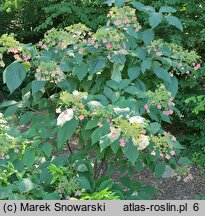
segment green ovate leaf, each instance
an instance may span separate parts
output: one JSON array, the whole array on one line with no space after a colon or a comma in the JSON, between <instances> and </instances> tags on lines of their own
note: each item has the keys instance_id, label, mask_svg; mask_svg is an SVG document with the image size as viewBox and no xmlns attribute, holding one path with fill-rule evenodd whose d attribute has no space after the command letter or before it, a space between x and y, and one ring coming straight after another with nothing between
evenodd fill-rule
<instances>
[{"instance_id":1,"label":"green ovate leaf","mask_svg":"<svg viewBox=\"0 0 205 216\"><path fill-rule=\"evenodd\" d=\"M3 78L4 84L5 82L8 88L9 88L10 92L11 93L19 87L26 77L26 69L23 64L22 64L18 62L13 62L4 70L3 74Z\"/></svg>"},{"instance_id":2,"label":"green ovate leaf","mask_svg":"<svg viewBox=\"0 0 205 216\"><path fill-rule=\"evenodd\" d=\"M35 154L34 150L33 150L29 148L27 148L24 154L23 159L24 164L29 168L34 164L35 160Z\"/></svg>"},{"instance_id":3,"label":"green ovate leaf","mask_svg":"<svg viewBox=\"0 0 205 216\"><path fill-rule=\"evenodd\" d=\"M41 90L42 89L43 89L46 83L46 81L41 81L36 80L32 81L31 87L32 89L32 94L34 94Z\"/></svg>"},{"instance_id":4,"label":"green ovate leaf","mask_svg":"<svg viewBox=\"0 0 205 216\"><path fill-rule=\"evenodd\" d=\"M167 21L169 24L174 26L180 30L183 31L183 26L181 22L177 17L173 16L167 16L165 17Z\"/></svg>"},{"instance_id":5,"label":"green ovate leaf","mask_svg":"<svg viewBox=\"0 0 205 216\"><path fill-rule=\"evenodd\" d=\"M81 176L77 178L77 180L81 188L83 188L89 191L92 191L91 185L89 180L84 176Z\"/></svg>"},{"instance_id":6,"label":"green ovate leaf","mask_svg":"<svg viewBox=\"0 0 205 216\"><path fill-rule=\"evenodd\" d=\"M149 45L154 38L154 31L152 29L149 29L145 30L142 34L142 38L145 44L148 45Z\"/></svg>"},{"instance_id":7,"label":"green ovate leaf","mask_svg":"<svg viewBox=\"0 0 205 216\"><path fill-rule=\"evenodd\" d=\"M171 91L172 96L175 97L178 91L178 80L174 75L173 77L169 77L171 78L171 82L169 83L165 83L166 88L170 93Z\"/></svg>"},{"instance_id":8,"label":"green ovate leaf","mask_svg":"<svg viewBox=\"0 0 205 216\"><path fill-rule=\"evenodd\" d=\"M114 63L112 74L111 79L117 82L120 82L122 79L122 77L121 73L123 69L124 65L120 64L121 63L116 63L115 65Z\"/></svg>"},{"instance_id":9,"label":"green ovate leaf","mask_svg":"<svg viewBox=\"0 0 205 216\"><path fill-rule=\"evenodd\" d=\"M139 155L139 151L138 151L136 146L134 146L132 141L130 139L130 141L126 143L125 147L122 147L122 151L126 158L130 161L133 166L137 160L137 159Z\"/></svg>"},{"instance_id":10,"label":"green ovate leaf","mask_svg":"<svg viewBox=\"0 0 205 216\"><path fill-rule=\"evenodd\" d=\"M150 69L152 65L152 63L150 59L147 59L143 60L143 61L141 65L142 74L143 73L145 73L145 71Z\"/></svg>"},{"instance_id":11,"label":"green ovate leaf","mask_svg":"<svg viewBox=\"0 0 205 216\"><path fill-rule=\"evenodd\" d=\"M88 68L86 63L82 62L81 64L78 64L75 66L73 71L74 75L76 75L81 82L87 74L88 72Z\"/></svg>"},{"instance_id":12,"label":"green ovate leaf","mask_svg":"<svg viewBox=\"0 0 205 216\"><path fill-rule=\"evenodd\" d=\"M163 17L161 12L158 13L156 12L152 13L151 13L149 18L149 22L151 26L153 29L158 26L161 21L162 21L162 17Z\"/></svg>"},{"instance_id":13,"label":"green ovate leaf","mask_svg":"<svg viewBox=\"0 0 205 216\"><path fill-rule=\"evenodd\" d=\"M124 3L125 3L129 0L115 0L115 5L118 7L122 7Z\"/></svg>"},{"instance_id":14,"label":"green ovate leaf","mask_svg":"<svg viewBox=\"0 0 205 216\"><path fill-rule=\"evenodd\" d=\"M142 60L144 60L146 58L146 54L144 50L145 49L139 48L138 47L135 51L136 56L140 58Z\"/></svg>"},{"instance_id":15,"label":"green ovate leaf","mask_svg":"<svg viewBox=\"0 0 205 216\"><path fill-rule=\"evenodd\" d=\"M150 124L150 130L151 134L155 135L159 130L160 130L161 126L159 123L155 122L154 122Z\"/></svg>"},{"instance_id":16,"label":"green ovate leaf","mask_svg":"<svg viewBox=\"0 0 205 216\"><path fill-rule=\"evenodd\" d=\"M100 70L106 66L107 60L106 58L101 56L96 56L98 57L92 57L89 61L88 63L89 71L90 74L93 74L100 71Z\"/></svg>"},{"instance_id":17,"label":"green ovate leaf","mask_svg":"<svg viewBox=\"0 0 205 216\"><path fill-rule=\"evenodd\" d=\"M174 7L166 6L162 6L159 11L159 12L164 13L172 13L176 12L176 9L172 8Z\"/></svg>"},{"instance_id":18,"label":"green ovate leaf","mask_svg":"<svg viewBox=\"0 0 205 216\"><path fill-rule=\"evenodd\" d=\"M109 132L109 125L110 124L106 123L105 124L100 127L99 127L93 132L91 136L92 142L92 144L96 144L95 143L100 141L101 137Z\"/></svg>"},{"instance_id":19,"label":"green ovate leaf","mask_svg":"<svg viewBox=\"0 0 205 216\"><path fill-rule=\"evenodd\" d=\"M98 124L99 120L98 118L94 118L94 119L89 121L86 125L85 130L93 129L93 128L97 127L97 122Z\"/></svg>"},{"instance_id":20,"label":"green ovate leaf","mask_svg":"<svg viewBox=\"0 0 205 216\"><path fill-rule=\"evenodd\" d=\"M2 102L0 105L0 108L3 108L11 106L17 104L17 102L13 100L9 101Z\"/></svg>"},{"instance_id":21,"label":"green ovate leaf","mask_svg":"<svg viewBox=\"0 0 205 216\"><path fill-rule=\"evenodd\" d=\"M47 155L45 156L50 157L53 149L52 145L50 143L47 143L43 144L43 148L42 146L43 152Z\"/></svg>"},{"instance_id":22,"label":"green ovate leaf","mask_svg":"<svg viewBox=\"0 0 205 216\"><path fill-rule=\"evenodd\" d=\"M0 199L2 200L6 200L12 192L12 189L7 186L8 187L0 187Z\"/></svg>"},{"instance_id":23,"label":"green ovate leaf","mask_svg":"<svg viewBox=\"0 0 205 216\"><path fill-rule=\"evenodd\" d=\"M60 149L62 148L64 143L73 135L78 125L78 120L74 118L74 119L71 120L66 122L65 123L63 126L61 126L58 132L57 137L57 148Z\"/></svg>"},{"instance_id":24,"label":"green ovate leaf","mask_svg":"<svg viewBox=\"0 0 205 216\"><path fill-rule=\"evenodd\" d=\"M130 65L128 68L128 75L131 81L132 80L133 80L137 78L140 74L140 68L136 65Z\"/></svg>"},{"instance_id":25,"label":"green ovate leaf","mask_svg":"<svg viewBox=\"0 0 205 216\"><path fill-rule=\"evenodd\" d=\"M155 173L156 177L158 177L162 176L165 171L166 167L166 166L165 162L161 162L163 161L159 162L158 162L155 167Z\"/></svg>"},{"instance_id":26,"label":"green ovate leaf","mask_svg":"<svg viewBox=\"0 0 205 216\"><path fill-rule=\"evenodd\" d=\"M132 4L136 9L140 11L144 11L145 5L139 2L133 1Z\"/></svg>"},{"instance_id":27,"label":"green ovate leaf","mask_svg":"<svg viewBox=\"0 0 205 216\"><path fill-rule=\"evenodd\" d=\"M179 163L184 164L190 165L193 163L186 157L180 157L180 159L178 161Z\"/></svg>"},{"instance_id":28,"label":"green ovate leaf","mask_svg":"<svg viewBox=\"0 0 205 216\"><path fill-rule=\"evenodd\" d=\"M172 141L172 146L175 148L180 149L184 149L184 147L177 141Z\"/></svg>"},{"instance_id":29,"label":"green ovate leaf","mask_svg":"<svg viewBox=\"0 0 205 216\"><path fill-rule=\"evenodd\" d=\"M86 163L88 161L79 160L81 161L77 161L74 165L74 169L77 171L81 172L85 172L89 171L89 170Z\"/></svg>"},{"instance_id":30,"label":"green ovate leaf","mask_svg":"<svg viewBox=\"0 0 205 216\"><path fill-rule=\"evenodd\" d=\"M166 82L171 83L171 79L169 73L164 69L160 67L156 66L155 67L154 65L153 70L157 77L158 77Z\"/></svg>"}]
</instances>

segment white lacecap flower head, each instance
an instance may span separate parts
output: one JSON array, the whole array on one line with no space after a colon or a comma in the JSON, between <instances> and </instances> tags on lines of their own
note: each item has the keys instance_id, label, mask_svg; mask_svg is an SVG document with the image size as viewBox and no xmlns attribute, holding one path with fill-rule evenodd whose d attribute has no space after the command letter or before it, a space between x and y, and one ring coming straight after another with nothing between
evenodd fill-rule
<instances>
[{"instance_id":1,"label":"white lacecap flower head","mask_svg":"<svg viewBox=\"0 0 205 216\"><path fill-rule=\"evenodd\" d=\"M75 96L79 96L80 95L79 91L75 90L71 93Z\"/></svg>"},{"instance_id":2,"label":"white lacecap flower head","mask_svg":"<svg viewBox=\"0 0 205 216\"><path fill-rule=\"evenodd\" d=\"M120 130L118 129L114 129L108 134L108 138L109 138L111 142L113 142L119 138L121 134Z\"/></svg>"},{"instance_id":3,"label":"white lacecap flower head","mask_svg":"<svg viewBox=\"0 0 205 216\"><path fill-rule=\"evenodd\" d=\"M90 110L93 111L98 108L103 107L103 106L100 102L96 101L89 101L87 104Z\"/></svg>"},{"instance_id":4,"label":"white lacecap flower head","mask_svg":"<svg viewBox=\"0 0 205 216\"><path fill-rule=\"evenodd\" d=\"M73 120L74 114L73 109L68 109L66 110L65 110L58 116L57 121L57 125L61 125L61 126L66 122L71 120L72 118Z\"/></svg>"},{"instance_id":5,"label":"white lacecap flower head","mask_svg":"<svg viewBox=\"0 0 205 216\"><path fill-rule=\"evenodd\" d=\"M140 135L139 139L136 140L132 139L134 145L137 146L138 146L138 150L144 150L149 144L149 140L150 140L149 136L144 135Z\"/></svg>"},{"instance_id":6,"label":"white lacecap flower head","mask_svg":"<svg viewBox=\"0 0 205 216\"><path fill-rule=\"evenodd\" d=\"M130 118L129 117L129 122L132 123L137 123L142 124L146 121L145 120L143 117L139 116L134 116Z\"/></svg>"},{"instance_id":7,"label":"white lacecap flower head","mask_svg":"<svg viewBox=\"0 0 205 216\"><path fill-rule=\"evenodd\" d=\"M114 112L118 113L119 114L124 114L131 111L130 110L127 106L126 108L122 108L116 107L117 108L113 108Z\"/></svg>"},{"instance_id":8,"label":"white lacecap flower head","mask_svg":"<svg viewBox=\"0 0 205 216\"><path fill-rule=\"evenodd\" d=\"M76 90L75 90L71 93L76 97L87 99L88 95L88 93L86 92L80 92Z\"/></svg>"}]
</instances>

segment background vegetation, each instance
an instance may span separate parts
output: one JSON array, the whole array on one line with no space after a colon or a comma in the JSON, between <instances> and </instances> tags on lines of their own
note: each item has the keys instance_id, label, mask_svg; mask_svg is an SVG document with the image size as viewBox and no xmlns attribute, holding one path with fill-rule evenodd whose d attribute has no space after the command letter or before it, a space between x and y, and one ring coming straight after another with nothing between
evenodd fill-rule
<instances>
[{"instance_id":1,"label":"background vegetation","mask_svg":"<svg viewBox=\"0 0 205 216\"><path fill-rule=\"evenodd\" d=\"M192 0L188 2L184 0L172 0L154 1L144 0L138 1L114 0L99 0L95 1L85 0L76 1L60 0L37 1L25 0L3 0L0 4L0 37L0 55L3 54L1 63L4 68L0 68L0 101L4 102L0 106L1 111L8 119L2 117L0 142L5 143L9 140L14 146L22 143L23 147L10 153L11 161L2 160L1 163L5 163L1 171L0 182L3 191L11 190L11 196L2 198L19 198L37 199L60 198L65 199L67 194L83 199L99 199L97 192L101 191L101 199L127 199L131 198L144 199L148 198L156 191L142 183L132 182L130 189L125 192L113 180L100 178L102 172L107 172L106 163L98 163L106 159L99 153L96 157L96 167L91 167L86 160L87 156L82 156L86 152L93 150L91 145L88 149L81 150L79 155L70 157L66 162L58 158L51 164L51 158L56 152L55 141L42 136L50 130L57 142L57 151L61 148L67 140L59 140L59 133L63 133L62 130L58 131L53 123L56 118L55 110L60 105L64 110L72 108L62 100L62 92L69 89L70 93L75 89L93 95L102 95L106 96L106 100L101 96L97 99L103 104L122 105L117 98L109 98L109 94L121 93L124 98L128 99L132 97L138 101L141 107L133 108L141 116L155 123L150 130L150 134L154 135L160 131L170 131L185 148L179 154L183 156L180 160L189 164L189 160L185 159L185 155L195 164L203 169L205 165L205 70L204 66L205 56L205 14L205 3L197 0ZM106 50L100 54L88 49L81 63L80 56L76 63L83 67L87 67L91 70L89 65L97 61L93 57L100 56L99 67L104 74L104 78L80 76L78 67L72 68L74 74L70 77L72 85L64 82L57 88L49 84L44 85L46 93L40 91L43 86L30 86L31 90L36 92L32 97L28 97L29 83L34 83L34 68L41 66L38 57L46 62L46 58L57 63L61 62L61 68L64 73L74 62L64 62L64 69L62 59L66 56L59 56L53 57L52 50L61 41L60 33L67 35L73 33L71 29L65 30L68 26L80 23L84 25L76 26L86 32L95 32L97 40L101 38L103 33L97 33L101 27L105 26L108 19L107 15L112 6L122 7L124 3L136 9L137 20L142 26L142 31L153 29L155 34L154 39L149 41L150 33L145 37L149 39L140 39L132 32L126 32L125 36L129 43L125 45L132 48L134 40L144 50L155 48L165 53L167 49L172 53L162 60L159 52L153 63L159 62L174 78L171 87L166 84L167 78L158 76L156 80L152 81L151 66L141 70L140 83L131 74L133 64L142 67L143 55L137 59L129 53L125 59L112 60L107 67L105 62ZM175 112L170 119L155 116L156 112L151 110L151 114L146 113L145 98L141 96L135 96L130 87L125 94L126 83L122 84L122 89L115 88L113 83L106 83L110 79L118 82L120 77L105 75L106 71L113 70L113 65L119 61L124 67L122 80L128 79L143 91L151 91L147 98L148 102L153 97L162 79L165 86L174 96ZM31 71L18 89L13 92L16 88L3 84L3 72L14 60L12 53L6 51L12 47L21 47L31 55L29 65L23 65ZM174 170L176 162L162 164L142 154L135 165L137 170L141 171L142 164L146 164L157 176L161 176L165 170L165 164L171 166ZM19 161L26 161L28 157L39 158L43 153L50 164L39 165L39 161L35 163L41 168L36 170L32 164L23 164ZM120 153L112 149L116 155L118 165L122 171L129 166L129 176L134 172L132 167L133 163L133 156L128 156L129 165L119 161ZM88 125L90 132L79 132L79 128L75 132L81 144L89 141L88 137L93 133L94 126ZM39 118L42 118L44 109L48 110L49 115L45 121L41 132L35 133L39 125ZM162 7L166 8L162 15L178 17L181 22L177 20L168 23L166 19L161 20L159 13ZM86 104L82 99L85 110L80 114L90 120L89 111ZM49 48L49 53L42 51L38 41L43 41ZM37 137L34 144L29 144L29 148L24 147L32 137ZM126 187L131 180L127 177L120 180ZM53 36L46 32L51 28L56 29ZM135 187L139 188L139 196L133 195ZM84 121L80 126L83 131L88 123ZM152 128L157 125L162 124L156 133ZM20 110L10 105L15 105L14 100L18 102ZM37 179L30 179L31 173L36 173ZM47 186L45 183L48 172L50 178ZM51 44L52 39L56 40L56 44L52 48ZM172 54L177 54L181 57L173 59ZM75 42L80 48L87 49L85 45L80 45ZM14 130L16 124L24 127ZM38 153L33 151L36 146L40 149ZM111 173L115 168L114 164L109 169ZM12 151L6 146L2 151ZM39 147L43 139L46 145ZM64 168L67 166L73 167L68 171ZM33 186L29 189L24 186L29 184ZM82 185L86 188L85 192L81 190ZM118 33L122 34L122 29L118 28ZM19 117L11 117L14 112ZM94 82L98 82L99 86L94 86ZM174 86L178 85L178 94ZM97 136L106 135L100 132ZM148 5L146 9L141 4ZM152 10L151 6L155 7L156 11ZM66 55L63 50L61 55ZM100 116L97 123L101 122ZM111 154L107 149L106 154ZM16 156L15 152L21 151ZM51 65L44 67L56 67ZM69 178L69 184L65 183ZM74 103L71 98L70 104ZM19 64L14 67L21 67ZM41 98L40 103L36 102ZM167 59L171 59L169 64ZM159 91L163 92L163 87ZM73 125L78 124L73 121ZM93 73L97 72L94 68Z\"/></svg>"}]
</instances>

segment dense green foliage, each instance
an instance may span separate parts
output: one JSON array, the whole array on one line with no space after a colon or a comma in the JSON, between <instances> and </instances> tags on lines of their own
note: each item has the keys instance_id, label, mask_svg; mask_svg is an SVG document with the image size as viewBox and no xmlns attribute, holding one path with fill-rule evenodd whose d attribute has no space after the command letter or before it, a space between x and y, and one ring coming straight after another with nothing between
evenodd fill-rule
<instances>
[{"instance_id":1,"label":"dense green foliage","mask_svg":"<svg viewBox=\"0 0 205 216\"><path fill-rule=\"evenodd\" d=\"M92 1L88 0L80 0L78 1L74 0L70 1L58 0L47 0L49 1L40 0L34 1L24 0L8 1L6 0L0 3L1 14L1 18L0 23L1 27L0 34L11 32L15 33L20 41L29 42L34 42L38 40L43 34L46 30L55 27L63 27L68 26L75 23L82 23L94 30L101 25L105 21L106 15L109 9L105 4L101 4L105 1L103 0ZM30 15L32 10L32 16Z\"/></svg>"}]
</instances>

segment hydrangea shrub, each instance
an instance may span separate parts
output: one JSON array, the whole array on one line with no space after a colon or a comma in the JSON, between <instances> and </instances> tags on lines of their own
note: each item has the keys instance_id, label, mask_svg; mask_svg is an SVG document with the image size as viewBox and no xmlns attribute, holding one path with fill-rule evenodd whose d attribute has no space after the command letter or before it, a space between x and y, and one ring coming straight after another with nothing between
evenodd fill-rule
<instances>
[{"instance_id":1,"label":"hydrangea shrub","mask_svg":"<svg viewBox=\"0 0 205 216\"><path fill-rule=\"evenodd\" d=\"M128 169L131 176L133 168L141 171L143 166L147 166L158 177L162 176L168 166L175 169L180 151L183 147L171 133L163 130L161 126L162 122L171 123L173 114L181 114L175 106L174 99L178 90L178 83L177 74L188 76L191 71L196 71L201 66L197 59L191 66L188 58L179 55L180 49L161 40L155 40L154 28L164 19L170 24L182 30L182 24L177 18L171 15L170 7L162 7L158 13L152 8L135 1L128 5L118 4L111 8L107 16L107 23L95 32L91 32L87 27L81 24L77 24L61 29L52 29L45 34L43 38L37 45L14 43L10 47L6 46L8 53L13 53L15 61L4 69L4 81L12 94L28 76L29 81L22 91L22 100L12 104L7 101L1 107L7 107L5 114L10 115L21 111L20 121L21 125L31 125L23 134L24 138L31 140L22 150L23 166L31 169L32 165L39 164L39 160L46 159L48 163L43 173L50 172L55 178L49 182L54 194L58 194L62 198L73 195L77 192L76 196L80 198L83 192L94 192L97 184L93 182L106 174L108 170L118 167ZM52 165L54 152L63 150L67 144L71 157L70 166L80 174L76 175L72 170ZM138 22L137 14L138 10L143 10L148 14L150 26L147 28ZM74 155L71 140L73 136L78 136L77 162L73 159ZM37 181L27 175L21 181ZM113 183L106 179L109 186L109 190L114 190ZM133 192L126 198L136 197ZM15 160L11 163L19 163L20 158ZM121 179L124 183L131 180ZM80 161L80 166L74 167ZM121 194L122 199L127 197ZM41 176L45 182L46 177Z\"/></svg>"}]
</instances>

